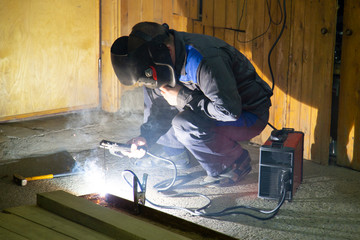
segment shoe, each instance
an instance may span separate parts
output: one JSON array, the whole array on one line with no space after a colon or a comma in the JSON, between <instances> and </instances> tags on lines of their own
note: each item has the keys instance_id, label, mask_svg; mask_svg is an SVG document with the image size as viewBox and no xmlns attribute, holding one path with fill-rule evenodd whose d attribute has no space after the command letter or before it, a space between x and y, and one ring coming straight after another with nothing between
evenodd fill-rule
<instances>
[{"instance_id":1,"label":"shoe","mask_svg":"<svg viewBox=\"0 0 360 240\"><path fill-rule=\"evenodd\" d=\"M243 179L252 169L251 164L250 166L251 159L249 154L247 150L244 149L244 153L237 159L233 165L217 176L213 177L214 176L208 176L204 178L200 185L205 186L210 186L210 185L214 186L219 185L225 183L235 183Z\"/></svg>"},{"instance_id":2,"label":"shoe","mask_svg":"<svg viewBox=\"0 0 360 240\"><path fill-rule=\"evenodd\" d=\"M200 183L201 186L214 187L219 186L221 182L221 180L225 180L224 179L218 176L215 177L211 176L206 176Z\"/></svg>"},{"instance_id":3,"label":"shoe","mask_svg":"<svg viewBox=\"0 0 360 240\"><path fill-rule=\"evenodd\" d=\"M230 169L229 171L219 175L219 176L223 178L227 178L233 182L234 183L235 183L243 179L252 169L251 165L249 163L248 165L243 168L244 169L234 168Z\"/></svg>"},{"instance_id":4,"label":"shoe","mask_svg":"<svg viewBox=\"0 0 360 240\"><path fill-rule=\"evenodd\" d=\"M214 187L219 186L222 184L233 184L242 180L252 169L250 163L247 167L241 170L239 169L231 169L226 172L214 177L212 176L206 176L200 184L202 186L212 186Z\"/></svg>"},{"instance_id":5,"label":"shoe","mask_svg":"<svg viewBox=\"0 0 360 240\"><path fill-rule=\"evenodd\" d=\"M238 158L232 166L219 175L220 176L224 178L227 178L234 182L234 183L239 181L243 179L252 169L251 164L250 166L251 159L248 151L244 149L244 151L242 155Z\"/></svg>"},{"instance_id":6,"label":"shoe","mask_svg":"<svg viewBox=\"0 0 360 240\"><path fill-rule=\"evenodd\" d=\"M243 149L243 153L242 154L235 162L235 163L239 169L244 169L250 164L251 160L249 153L246 149Z\"/></svg>"}]
</instances>

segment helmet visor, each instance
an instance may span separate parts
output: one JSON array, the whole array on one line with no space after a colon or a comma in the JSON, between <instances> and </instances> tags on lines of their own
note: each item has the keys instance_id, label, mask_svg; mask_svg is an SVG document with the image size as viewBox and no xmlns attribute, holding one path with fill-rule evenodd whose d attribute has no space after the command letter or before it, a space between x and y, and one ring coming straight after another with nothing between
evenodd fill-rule
<instances>
[{"instance_id":1,"label":"helmet visor","mask_svg":"<svg viewBox=\"0 0 360 240\"><path fill-rule=\"evenodd\" d=\"M135 84L138 80L143 74L149 63L150 58L147 53L147 50L144 45L129 54L128 50L128 36L123 36L125 37L118 38L113 44L111 48L111 60L114 71L117 77L122 84L129 86Z\"/></svg>"},{"instance_id":2,"label":"helmet visor","mask_svg":"<svg viewBox=\"0 0 360 240\"><path fill-rule=\"evenodd\" d=\"M164 44L159 45L148 41L129 53L128 50L128 36L124 36L117 39L113 44L111 48L111 60L114 71L117 77L122 84L129 86L133 85L138 82L150 88L157 88L164 85L175 86L175 77L170 56L169 51ZM154 74L146 74L149 72L149 68L152 68Z\"/></svg>"}]
</instances>

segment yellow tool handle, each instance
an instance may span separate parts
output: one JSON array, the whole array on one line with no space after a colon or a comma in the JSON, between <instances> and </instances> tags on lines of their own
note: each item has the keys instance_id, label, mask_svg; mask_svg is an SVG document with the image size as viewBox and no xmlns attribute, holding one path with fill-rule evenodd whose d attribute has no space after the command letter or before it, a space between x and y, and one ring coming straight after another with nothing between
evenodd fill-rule
<instances>
[{"instance_id":1,"label":"yellow tool handle","mask_svg":"<svg viewBox=\"0 0 360 240\"><path fill-rule=\"evenodd\" d=\"M39 180L46 179L50 179L54 178L54 175L53 174L49 174L47 175L35 176L31 177L27 177L26 180L28 181Z\"/></svg>"}]
</instances>

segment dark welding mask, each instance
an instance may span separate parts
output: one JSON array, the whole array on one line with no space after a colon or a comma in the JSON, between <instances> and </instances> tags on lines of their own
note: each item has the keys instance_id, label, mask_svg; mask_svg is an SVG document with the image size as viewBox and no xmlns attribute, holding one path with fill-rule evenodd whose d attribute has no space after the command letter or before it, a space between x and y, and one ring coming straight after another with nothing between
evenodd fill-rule
<instances>
[{"instance_id":1,"label":"dark welding mask","mask_svg":"<svg viewBox=\"0 0 360 240\"><path fill-rule=\"evenodd\" d=\"M158 88L167 85L171 87L174 87L176 83L172 60L171 59L169 50L163 42L169 35L168 33L156 36L153 38L143 32L137 31L133 31L130 36L135 36L146 41L144 44L132 51L128 52L128 43L129 37L125 36L118 38L113 44L111 48L111 59L113 68L117 77L122 84L130 86L138 83L149 88Z\"/></svg>"}]
</instances>

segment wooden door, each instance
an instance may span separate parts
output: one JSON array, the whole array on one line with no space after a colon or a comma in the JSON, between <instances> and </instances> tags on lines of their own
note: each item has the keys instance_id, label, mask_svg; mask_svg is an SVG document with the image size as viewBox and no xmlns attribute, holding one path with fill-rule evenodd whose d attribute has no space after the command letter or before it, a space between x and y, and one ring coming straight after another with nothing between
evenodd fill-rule
<instances>
[{"instance_id":1,"label":"wooden door","mask_svg":"<svg viewBox=\"0 0 360 240\"><path fill-rule=\"evenodd\" d=\"M98 106L99 102L98 71L99 45L99 0L10 0L0 0L0 121L4 121L26 117L56 113L77 109L89 108Z\"/></svg>"},{"instance_id":2,"label":"wooden door","mask_svg":"<svg viewBox=\"0 0 360 240\"><path fill-rule=\"evenodd\" d=\"M359 18L360 14L360 1L356 0L344 0L344 7L343 32L340 83L339 107L338 130L337 157L338 164L360 170L360 78L360 26Z\"/></svg>"}]
</instances>

